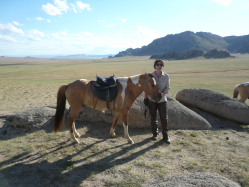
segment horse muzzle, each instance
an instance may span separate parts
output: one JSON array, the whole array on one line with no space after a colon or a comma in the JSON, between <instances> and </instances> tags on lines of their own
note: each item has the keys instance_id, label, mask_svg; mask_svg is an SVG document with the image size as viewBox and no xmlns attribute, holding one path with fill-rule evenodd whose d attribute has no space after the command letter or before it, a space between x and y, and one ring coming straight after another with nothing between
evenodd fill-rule
<instances>
[{"instance_id":1,"label":"horse muzzle","mask_svg":"<svg viewBox=\"0 0 249 187\"><path fill-rule=\"evenodd\" d=\"M162 93L158 93L158 94L153 95L152 99L156 102L160 101L162 97L163 94Z\"/></svg>"}]
</instances>

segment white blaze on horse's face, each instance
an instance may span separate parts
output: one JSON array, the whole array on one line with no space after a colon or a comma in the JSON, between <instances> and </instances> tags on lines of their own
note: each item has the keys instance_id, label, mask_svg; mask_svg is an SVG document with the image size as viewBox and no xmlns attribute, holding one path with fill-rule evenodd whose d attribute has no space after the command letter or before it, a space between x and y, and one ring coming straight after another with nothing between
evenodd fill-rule
<instances>
[{"instance_id":1,"label":"white blaze on horse's face","mask_svg":"<svg viewBox=\"0 0 249 187\"><path fill-rule=\"evenodd\" d=\"M124 103L125 95L125 91L127 87L129 77L131 79L132 83L141 87L141 85L139 83L139 75L134 75L136 76L126 77L122 77L118 78L119 81L122 86L122 91L121 95L122 99L122 104Z\"/></svg>"},{"instance_id":2,"label":"white blaze on horse's face","mask_svg":"<svg viewBox=\"0 0 249 187\"><path fill-rule=\"evenodd\" d=\"M136 76L131 76L130 78L133 84L138 85L140 88L141 86L139 83L139 79L140 79L139 75L134 75Z\"/></svg>"},{"instance_id":3,"label":"white blaze on horse's face","mask_svg":"<svg viewBox=\"0 0 249 187\"><path fill-rule=\"evenodd\" d=\"M155 100L158 101L161 99L161 96L159 88L157 87L155 78L152 76L152 77L149 75L151 77L151 81L152 82L148 81L148 89L149 87L148 92L150 93L146 93L150 96Z\"/></svg>"},{"instance_id":4,"label":"white blaze on horse's face","mask_svg":"<svg viewBox=\"0 0 249 187\"><path fill-rule=\"evenodd\" d=\"M156 81L155 78L152 78L153 82L153 85L156 85Z\"/></svg>"},{"instance_id":5,"label":"white blaze on horse's face","mask_svg":"<svg viewBox=\"0 0 249 187\"><path fill-rule=\"evenodd\" d=\"M121 77L123 78L118 78L119 81L122 86L122 91L121 95L122 99L122 105L124 103L125 93L125 91L127 87L127 83L128 77Z\"/></svg>"}]
</instances>

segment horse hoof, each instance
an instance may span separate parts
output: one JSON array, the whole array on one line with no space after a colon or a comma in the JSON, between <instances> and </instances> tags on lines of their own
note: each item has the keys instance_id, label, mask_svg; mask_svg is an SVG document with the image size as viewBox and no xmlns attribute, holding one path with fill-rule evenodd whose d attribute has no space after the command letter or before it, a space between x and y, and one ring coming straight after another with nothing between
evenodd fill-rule
<instances>
[{"instance_id":1,"label":"horse hoof","mask_svg":"<svg viewBox=\"0 0 249 187\"><path fill-rule=\"evenodd\" d=\"M132 140L128 140L128 143L133 144L134 144L134 141Z\"/></svg>"},{"instance_id":2,"label":"horse hoof","mask_svg":"<svg viewBox=\"0 0 249 187\"><path fill-rule=\"evenodd\" d=\"M76 137L72 136L72 138L76 143L80 144L80 142Z\"/></svg>"},{"instance_id":3,"label":"horse hoof","mask_svg":"<svg viewBox=\"0 0 249 187\"><path fill-rule=\"evenodd\" d=\"M114 138L115 136L116 138L116 134L113 132L114 133L110 133L110 136Z\"/></svg>"},{"instance_id":4,"label":"horse hoof","mask_svg":"<svg viewBox=\"0 0 249 187\"><path fill-rule=\"evenodd\" d=\"M82 136L78 133L76 133L75 136L76 138L80 138Z\"/></svg>"},{"instance_id":5,"label":"horse hoof","mask_svg":"<svg viewBox=\"0 0 249 187\"><path fill-rule=\"evenodd\" d=\"M115 132L113 128L111 128L110 133L111 138L112 137L116 137L116 136Z\"/></svg>"}]
</instances>

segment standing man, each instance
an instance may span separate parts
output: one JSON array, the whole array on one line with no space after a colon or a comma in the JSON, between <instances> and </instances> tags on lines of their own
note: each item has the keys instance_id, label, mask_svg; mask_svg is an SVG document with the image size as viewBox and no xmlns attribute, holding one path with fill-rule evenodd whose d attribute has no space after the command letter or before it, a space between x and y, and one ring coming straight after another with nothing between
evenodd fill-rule
<instances>
[{"instance_id":1,"label":"standing man","mask_svg":"<svg viewBox=\"0 0 249 187\"><path fill-rule=\"evenodd\" d=\"M170 141L168 133L168 121L167 100L167 95L170 89L170 79L168 74L164 72L163 73L164 63L161 59L157 59L154 63L154 67L155 71L152 74L154 77L156 81L158 87L162 94L162 98L157 102L152 99L152 98L145 96L144 103L147 104L149 103L150 109L151 120L152 132L153 136L152 138L153 140L157 140L159 135L158 125L157 116L157 110L158 110L160 117L162 128L163 141L168 144L170 144Z\"/></svg>"}]
</instances>

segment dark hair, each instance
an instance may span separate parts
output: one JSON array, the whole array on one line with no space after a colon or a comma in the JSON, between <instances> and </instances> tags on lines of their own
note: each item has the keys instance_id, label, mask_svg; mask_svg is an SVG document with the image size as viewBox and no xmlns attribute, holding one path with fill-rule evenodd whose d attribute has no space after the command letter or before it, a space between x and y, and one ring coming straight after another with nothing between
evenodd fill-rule
<instances>
[{"instance_id":1,"label":"dark hair","mask_svg":"<svg viewBox=\"0 0 249 187\"><path fill-rule=\"evenodd\" d=\"M156 65L160 62L163 66L164 68L164 64L163 60L159 59L157 59L156 61L155 59L154 65L154 69L156 69Z\"/></svg>"}]
</instances>

